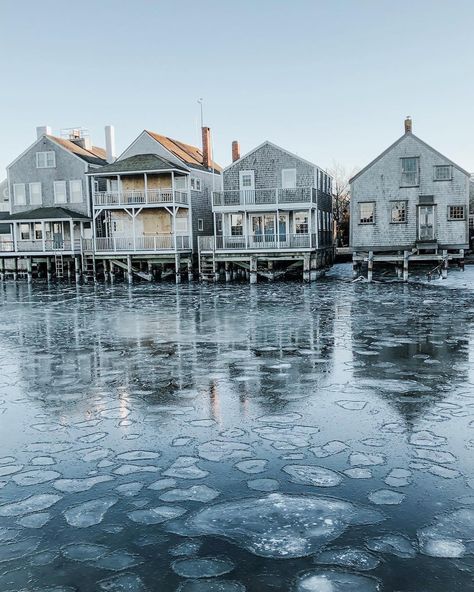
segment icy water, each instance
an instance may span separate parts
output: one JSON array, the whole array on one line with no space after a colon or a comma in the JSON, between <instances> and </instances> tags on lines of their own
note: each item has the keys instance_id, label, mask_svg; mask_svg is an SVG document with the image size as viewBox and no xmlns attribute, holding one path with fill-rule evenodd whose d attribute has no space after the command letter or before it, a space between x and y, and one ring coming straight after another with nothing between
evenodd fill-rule
<instances>
[{"instance_id":1,"label":"icy water","mask_svg":"<svg viewBox=\"0 0 474 592\"><path fill-rule=\"evenodd\" d=\"M238 592L291 591L300 592L447 592L474 590L474 381L472 360L474 307L470 294L433 285L357 284L330 277L308 286L295 283L251 286L149 285L104 287L4 284L1 288L0 381L0 590L56 592L125 591Z\"/></svg>"}]
</instances>

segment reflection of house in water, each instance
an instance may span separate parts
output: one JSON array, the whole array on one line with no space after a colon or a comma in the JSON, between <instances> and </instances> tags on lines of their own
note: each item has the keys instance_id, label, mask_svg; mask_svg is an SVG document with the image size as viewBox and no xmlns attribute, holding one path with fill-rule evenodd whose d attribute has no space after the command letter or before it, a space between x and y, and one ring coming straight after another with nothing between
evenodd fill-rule
<instances>
[{"instance_id":1,"label":"reflection of house in water","mask_svg":"<svg viewBox=\"0 0 474 592\"><path fill-rule=\"evenodd\" d=\"M389 294L385 293L360 293L352 306L352 345L355 383L358 388L375 392L396 408L405 419L410 422L428 411L430 407L441 400L444 394L467 380L466 370L468 359L468 338L466 334L466 320L462 314L453 315L444 300L431 301L429 306L421 306L422 300L429 297L429 293L420 290L418 294L412 293L418 288L407 288L403 293Z\"/></svg>"}]
</instances>

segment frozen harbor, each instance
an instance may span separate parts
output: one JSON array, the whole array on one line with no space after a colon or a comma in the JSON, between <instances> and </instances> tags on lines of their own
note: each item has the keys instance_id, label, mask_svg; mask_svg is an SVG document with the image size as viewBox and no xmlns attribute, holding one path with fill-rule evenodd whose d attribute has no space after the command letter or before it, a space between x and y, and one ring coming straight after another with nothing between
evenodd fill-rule
<instances>
[{"instance_id":1,"label":"frozen harbor","mask_svg":"<svg viewBox=\"0 0 474 592\"><path fill-rule=\"evenodd\" d=\"M0 591L41 592L244 592L284 591L307 592L442 592L472 589L474 568L474 388L472 292L464 290L472 271L452 272L447 283L351 283L349 266L339 266L328 277L309 286L294 283L247 285L188 285L84 286L8 283L1 286L0 385Z\"/></svg>"}]
</instances>

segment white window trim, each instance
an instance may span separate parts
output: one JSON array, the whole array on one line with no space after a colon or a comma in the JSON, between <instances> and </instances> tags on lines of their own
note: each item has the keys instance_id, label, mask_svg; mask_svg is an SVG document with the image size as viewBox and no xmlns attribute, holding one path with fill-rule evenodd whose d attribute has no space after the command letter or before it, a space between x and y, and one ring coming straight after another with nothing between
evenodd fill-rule
<instances>
[{"instance_id":1,"label":"white window trim","mask_svg":"<svg viewBox=\"0 0 474 592\"><path fill-rule=\"evenodd\" d=\"M362 202L357 203L359 207L358 218L358 224L361 225L374 225L375 223L376 209L376 202L374 201L366 201ZM361 206L365 205L369 204L373 206L373 214L372 212L373 221L371 222L363 222L362 219L362 215Z\"/></svg>"},{"instance_id":2,"label":"white window trim","mask_svg":"<svg viewBox=\"0 0 474 592\"><path fill-rule=\"evenodd\" d=\"M449 181L453 179L453 170L452 165L434 165L433 169L433 180L436 181ZM436 174L439 168L447 168L449 171L449 176L446 178L441 178L443 179L437 178Z\"/></svg>"},{"instance_id":3,"label":"white window trim","mask_svg":"<svg viewBox=\"0 0 474 592\"><path fill-rule=\"evenodd\" d=\"M79 179L74 179L69 181L69 188L70 202L73 203L82 203L83 201L83 192L82 181ZM80 199L73 199L74 194L72 189L73 183L79 183L80 189Z\"/></svg>"},{"instance_id":4,"label":"white window trim","mask_svg":"<svg viewBox=\"0 0 474 592\"><path fill-rule=\"evenodd\" d=\"M199 218L198 221L198 231L201 232L204 230L204 220L201 218Z\"/></svg>"},{"instance_id":5,"label":"white window trim","mask_svg":"<svg viewBox=\"0 0 474 592\"><path fill-rule=\"evenodd\" d=\"M29 183L29 189L30 205L41 205L42 203L42 186L41 182L33 182ZM32 197L33 195L32 190L32 186L36 186L34 185L39 185L39 201L33 201Z\"/></svg>"},{"instance_id":6,"label":"white window trim","mask_svg":"<svg viewBox=\"0 0 474 592\"><path fill-rule=\"evenodd\" d=\"M243 170L239 171L239 189L242 190L251 190L255 189L255 171L253 170ZM242 181L244 176L248 176L246 175L250 175L252 179L252 182L250 187L244 187Z\"/></svg>"},{"instance_id":7,"label":"white window trim","mask_svg":"<svg viewBox=\"0 0 474 592\"><path fill-rule=\"evenodd\" d=\"M54 189L54 201L56 204L59 203L67 203L67 185L66 181L54 181L53 185ZM62 184L64 187L64 200L59 201L57 195L57 189L56 189L59 184Z\"/></svg>"},{"instance_id":8,"label":"white window trim","mask_svg":"<svg viewBox=\"0 0 474 592\"><path fill-rule=\"evenodd\" d=\"M13 195L14 205L26 205L26 188L25 183L15 183L13 186ZM17 188L18 188L21 187L23 192L22 199L21 201L18 201Z\"/></svg>"},{"instance_id":9,"label":"white window trim","mask_svg":"<svg viewBox=\"0 0 474 592\"><path fill-rule=\"evenodd\" d=\"M198 177L191 177L190 183L192 191L197 191L201 192L202 190L202 180Z\"/></svg>"},{"instance_id":10,"label":"white window trim","mask_svg":"<svg viewBox=\"0 0 474 592\"><path fill-rule=\"evenodd\" d=\"M54 151L40 151L36 152L36 168L56 168L56 155ZM48 160L47 154L52 154L53 156L53 164L49 165L47 163L47 158ZM41 165L39 161L39 155L45 155L44 158L44 165Z\"/></svg>"},{"instance_id":11,"label":"white window trim","mask_svg":"<svg viewBox=\"0 0 474 592\"><path fill-rule=\"evenodd\" d=\"M281 178L282 188L285 189L295 189L296 187L296 168L286 168L281 170ZM289 174L290 172L293 176L291 180L293 181L294 179L294 183L291 187L289 186L285 186L285 174Z\"/></svg>"}]
</instances>

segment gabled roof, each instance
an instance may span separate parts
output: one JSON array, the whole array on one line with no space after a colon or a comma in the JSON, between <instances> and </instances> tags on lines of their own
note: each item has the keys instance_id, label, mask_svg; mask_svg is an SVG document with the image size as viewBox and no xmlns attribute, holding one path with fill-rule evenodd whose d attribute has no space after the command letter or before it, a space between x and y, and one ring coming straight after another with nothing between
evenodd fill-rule
<instances>
[{"instance_id":1,"label":"gabled roof","mask_svg":"<svg viewBox=\"0 0 474 592\"><path fill-rule=\"evenodd\" d=\"M107 164L106 157L106 152L103 148L97 147L91 147L91 150L82 147L69 140L50 135L45 136L72 153L79 157L87 163L97 165L103 165Z\"/></svg>"},{"instance_id":2,"label":"gabled roof","mask_svg":"<svg viewBox=\"0 0 474 592\"><path fill-rule=\"evenodd\" d=\"M225 167L224 171L226 171L234 166L238 163L263 147L267 145L272 147L286 154L307 164L311 166L319 169L325 172L321 167L285 149L267 140L261 144L254 148L226 167Z\"/></svg>"},{"instance_id":3,"label":"gabled roof","mask_svg":"<svg viewBox=\"0 0 474 592\"><path fill-rule=\"evenodd\" d=\"M208 170L203 164L203 155L202 150L196 147L162 135L156 133L145 129L145 132L158 142L171 153L190 167L207 171ZM211 163L211 168L216 172L221 172L223 168L213 161Z\"/></svg>"},{"instance_id":4,"label":"gabled roof","mask_svg":"<svg viewBox=\"0 0 474 592\"><path fill-rule=\"evenodd\" d=\"M26 220L37 220L60 219L89 220L89 217L83 214L61 207L43 207L8 215L8 217L4 218L5 221Z\"/></svg>"},{"instance_id":5,"label":"gabled roof","mask_svg":"<svg viewBox=\"0 0 474 592\"><path fill-rule=\"evenodd\" d=\"M126 158L122 160L118 160L111 164L106 165L95 171L88 174L96 175L133 172L160 171L164 171L179 170L187 172L186 168L171 162L155 154L140 154Z\"/></svg>"},{"instance_id":6,"label":"gabled roof","mask_svg":"<svg viewBox=\"0 0 474 592\"><path fill-rule=\"evenodd\" d=\"M382 158L406 138L409 137L413 138L423 146L431 151L438 156L442 158L459 170L469 176L472 175L461 167L452 161L444 155L436 150L411 132L406 132L391 145L368 164L349 180L350 184Z\"/></svg>"}]
</instances>

